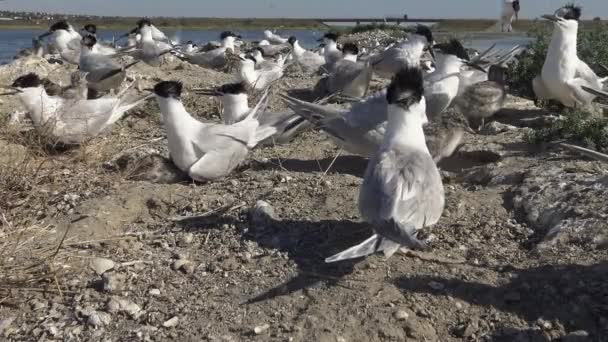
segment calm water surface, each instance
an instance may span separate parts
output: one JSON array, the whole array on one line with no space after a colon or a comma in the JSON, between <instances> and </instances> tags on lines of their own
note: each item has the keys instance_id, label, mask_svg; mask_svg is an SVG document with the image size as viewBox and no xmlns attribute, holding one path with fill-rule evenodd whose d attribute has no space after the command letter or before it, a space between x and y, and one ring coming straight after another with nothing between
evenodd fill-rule
<instances>
[{"instance_id":1,"label":"calm water surface","mask_svg":"<svg viewBox=\"0 0 608 342\"><path fill-rule=\"evenodd\" d=\"M0 30L0 64L4 64L10 62L15 54L22 49L27 48L32 46L32 38L45 32L38 30ZM489 47L496 42L499 49L505 48L509 48L517 44L524 45L530 40L524 36L491 36L483 35L463 40L465 45L479 50L483 50ZM203 43L219 40L220 30L187 30L173 31L167 30L166 34L175 41L184 42L191 40L195 42ZM281 30L276 32L285 37L293 35L298 37L302 46L306 48L311 48L317 45L317 39L322 36L324 32L312 30ZM246 40L260 40L264 38L262 30L256 30L254 31L237 31ZM111 31L105 30L100 33L103 40L111 40L113 36L121 36L125 31Z\"/></svg>"}]
</instances>

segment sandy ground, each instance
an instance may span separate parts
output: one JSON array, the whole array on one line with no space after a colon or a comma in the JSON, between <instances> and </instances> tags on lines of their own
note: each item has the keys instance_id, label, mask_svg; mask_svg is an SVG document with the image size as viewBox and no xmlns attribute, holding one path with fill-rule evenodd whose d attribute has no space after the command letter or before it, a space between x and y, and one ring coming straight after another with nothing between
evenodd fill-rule
<instances>
[{"instance_id":1,"label":"sandy ground","mask_svg":"<svg viewBox=\"0 0 608 342\"><path fill-rule=\"evenodd\" d=\"M318 130L308 131L288 145L256 148L249 161L225 180L201 185L181 178L172 170L157 106L153 101L131 112L108 133L77 148L50 150L38 142L35 132L24 132L3 122L0 138L0 179L2 186L0 240L0 319L0 339L10 341L167 341L608 341L608 297L606 237L608 178L605 165L564 152L554 145L532 146L524 139L530 130L544 125L546 115L524 99L510 98L506 108L482 134L466 133L460 151L441 164L447 201L442 221L422 232L432 250L420 255L397 255L385 261L381 255L326 266L323 259L371 235L371 228L360 221L356 201L366 160L342 152ZM233 79L232 75L172 61L158 70L140 65L130 73L146 87L160 80L180 79L187 88L218 85ZM0 83L4 84L28 70L66 82L68 77L65 68L36 60L23 60L1 70ZM316 79L296 72L288 74L274 89L270 110L286 109L275 93L314 86ZM184 103L191 112L203 120L218 120L216 100L185 94ZM22 109L15 98L2 98L0 112L3 117ZM260 199L270 204L264 215L254 214L252 210ZM447 112L450 123L457 116Z\"/></svg>"}]
</instances>

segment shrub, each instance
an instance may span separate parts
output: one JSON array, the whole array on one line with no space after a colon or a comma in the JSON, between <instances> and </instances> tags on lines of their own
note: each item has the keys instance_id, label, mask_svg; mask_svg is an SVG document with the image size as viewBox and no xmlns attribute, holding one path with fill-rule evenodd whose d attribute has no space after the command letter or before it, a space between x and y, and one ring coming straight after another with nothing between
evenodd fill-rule
<instances>
[{"instance_id":1,"label":"shrub","mask_svg":"<svg viewBox=\"0 0 608 342\"><path fill-rule=\"evenodd\" d=\"M604 153L608 152L608 118L604 117L592 116L584 111L574 110L567 110L561 118L556 121L549 127L530 132L528 136L528 141L535 144L559 140L567 140L575 142Z\"/></svg>"}]
</instances>

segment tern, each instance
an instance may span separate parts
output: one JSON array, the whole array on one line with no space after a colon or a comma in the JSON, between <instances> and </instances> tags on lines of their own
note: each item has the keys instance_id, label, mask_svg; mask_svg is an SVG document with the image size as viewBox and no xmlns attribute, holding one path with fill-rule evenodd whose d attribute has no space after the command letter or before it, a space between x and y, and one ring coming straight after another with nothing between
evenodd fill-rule
<instances>
[{"instance_id":1,"label":"tern","mask_svg":"<svg viewBox=\"0 0 608 342\"><path fill-rule=\"evenodd\" d=\"M474 84L466 89L463 94L458 96L454 101L456 109L464 115L468 119L471 126L479 130L484 126L485 119L490 117L503 108L507 96L506 85L506 68L498 65L492 65L488 72L488 80Z\"/></svg>"},{"instance_id":2,"label":"tern","mask_svg":"<svg viewBox=\"0 0 608 342\"><path fill-rule=\"evenodd\" d=\"M277 59L274 61L265 59L264 51L258 47L251 51L251 56L255 59L256 63L255 65L256 69L270 69L276 67L280 67L282 68L285 64L287 58L286 58L281 55L276 55Z\"/></svg>"},{"instance_id":3,"label":"tern","mask_svg":"<svg viewBox=\"0 0 608 342\"><path fill-rule=\"evenodd\" d=\"M195 93L209 96L213 96L219 98L221 102L223 110L221 113L222 120L224 124L229 125L239 122L246 118L252 110L248 105L247 85L243 82L225 84L219 87L210 89L195 89ZM277 132L272 136L266 139L269 143L284 144L290 142L298 134L310 126L310 122L291 111L285 111L283 112L264 112L259 115L259 121L261 126L271 126L276 128Z\"/></svg>"},{"instance_id":4,"label":"tern","mask_svg":"<svg viewBox=\"0 0 608 342\"><path fill-rule=\"evenodd\" d=\"M49 96L45 90L42 79L35 74L31 73L20 77L15 80L11 87L14 91L3 95L17 94L24 106L28 111L34 125L40 134L58 142L70 145L79 144L88 139L96 136L123 117L126 112L144 102L150 95L134 99L125 95L128 87L115 97L104 97L92 100L82 99L69 100L58 96Z\"/></svg>"},{"instance_id":5,"label":"tern","mask_svg":"<svg viewBox=\"0 0 608 342\"><path fill-rule=\"evenodd\" d=\"M230 125L200 122L188 113L181 102L182 83L173 81L164 81L157 84L153 89L163 117L163 121L167 135L168 145L171 157L176 166L183 171L188 173L193 180L202 182L218 180L227 176L246 160L249 150L276 133L276 128L269 126L261 126L258 120L258 116L261 108L266 101L267 93L264 94L254 109L249 112L247 116L237 123Z\"/></svg>"},{"instance_id":6,"label":"tern","mask_svg":"<svg viewBox=\"0 0 608 342\"><path fill-rule=\"evenodd\" d=\"M288 38L284 38L274 33L269 30L265 30L264 33L265 38L271 43L274 44L278 45L279 44L285 44L288 42Z\"/></svg>"},{"instance_id":7,"label":"tern","mask_svg":"<svg viewBox=\"0 0 608 342\"><path fill-rule=\"evenodd\" d=\"M418 66L425 49L427 49L433 55L432 45L434 45L434 40L431 30L426 26L422 25L418 25L413 33L409 35L408 39L394 45L386 50L375 55L370 56L368 60L372 66L374 71L378 76L391 79L394 74L406 66Z\"/></svg>"},{"instance_id":8,"label":"tern","mask_svg":"<svg viewBox=\"0 0 608 342\"><path fill-rule=\"evenodd\" d=\"M369 62L357 62L357 56L359 52L358 47L352 43L348 43L344 45L341 59L335 62L328 76L320 80L314 91L322 97L334 94L340 94L348 97L359 98L366 96L372 76L373 72Z\"/></svg>"},{"instance_id":9,"label":"tern","mask_svg":"<svg viewBox=\"0 0 608 342\"><path fill-rule=\"evenodd\" d=\"M98 41L95 47L95 52L105 55L113 55L117 53L117 49L113 47L101 42L98 38L97 33L97 25L89 23L84 26L82 30L82 36L85 37L88 35L95 37Z\"/></svg>"},{"instance_id":10,"label":"tern","mask_svg":"<svg viewBox=\"0 0 608 342\"><path fill-rule=\"evenodd\" d=\"M79 64L80 43L83 37L75 30L71 24L64 20L57 22L50 26L49 31L39 36L38 39L42 39L50 35L50 44L53 49L57 50L62 59L69 63L77 65Z\"/></svg>"},{"instance_id":11,"label":"tern","mask_svg":"<svg viewBox=\"0 0 608 342\"><path fill-rule=\"evenodd\" d=\"M229 60L229 54L233 54L236 52L235 45L236 40L242 38L231 31L225 31L220 35L221 43L220 47L207 51L194 54L184 53L184 56L180 57L179 58L194 64L207 68L219 69L225 67Z\"/></svg>"},{"instance_id":12,"label":"tern","mask_svg":"<svg viewBox=\"0 0 608 342\"><path fill-rule=\"evenodd\" d=\"M337 44L338 36L336 33L330 32L324 35L319 41L324 44L324 50L325 64L323 67L327 72L331 72L336 62L342 59L343 55L342 51L339 49Z\"/></svg>"},{"instance_id":13,"label":"tern","mask_svg":"<svg viewBox=\"0 0 608 342\"><path fill-rule=\"evenodd\" d=\"M513 30L512 23L514 20L518 20L518 16L520 9L520 0L500 0L502 3L502 8L500 20L501 32L512 32Z\"/></svg>"},{"instance_id":14,"label":"tern","mask_svg":"<svg viewBox=\"0 0 608 342\"><path fill-rule=\"evenodd\" d=\"M537 97L542 100L557 100L567 107L584 107L590 105L596 96L583 90L582 86L601 90L607 79L598 77L592 69L577 56L577 37L579 21L581 14L581 8L570 4L559 9L552 15L543 15L543 18L554 22L554 30L545 61L540 75L533 79L533 88Z\"/></svg>"},{"instance_id":15,"label":"tern","mask_svg":"<svg viewBox=\"0 0 608 342\"><path fill-rule=\"evenodd\" d=\"M350 248L326 259L327 263L363 257L378 252L383 252L387 259L401 247L419 249L426 247L424 243L416 238L417 231L423 227L433 225L438 222L444 209L445 197L441 177L436 165L427 147L423 130L425 105L422 71L418 68L407 67L396 74L386 93L388 122L387 130L380 148L369 161L359 193L359 210L364 221L372 225L375 234L360 244Z\"/></svg>"},{"instance_id":16,"label":"tern","mask_svg":"<svg viewBox=\"0 0 608 342\"><path fill-rule=\"evenodd\" d=\"M432 73L427 75L425 82L426 113L431 121L445 111L452 103L453 99L457 96L459 89L461 69L466 66L470 66L484 72L487 72L475 62L470 61L467 52L458 40L453 39L449 42L435 46L441 50L437 57L436 66L436 70Z\"/></svg>"},{"instance_id":17,"label":"tern","mask_svg":"<svg viewBox=\"0 0 608 342\"><path fill-rule=\"evenodd\" d=\"M126 78L126 70L140 61L135 61L124 67L107 56L100 53L94 48L98 45L95 36L88 35L83 38L80 56L80 71L86 73L86 79L88 83L88 87L98 92L106 92L120 87L122 83Z\"/></svg>"},{"instance_id":18,"label":"tern","mask_svg":"<svg viewBox=\"0 0 608 342\"><path fill-rule=\"evenodd\" d=\"M297 64L298 64L302 67L304 71L308 73L317 72L321 66L325 65L325 58L324 56L311 51L309 51L301 47L298 40L295 36L291 36L288 41L292 48L294 58Z\"/></svg>"},{"instance_id":19,"label":"tern","mask_svg":"<svg viewBox=\"0 0 608 342\"><path fill-rule=\"evenodd\" d=\"M284 64L284 60L281 61L273 65L268 65L259 69L255 69L256 63L255 58L250 55L245 55L247 57L239 56L240 62L238 77L251 88L257 90L263 90L269 87L274 82L278 80L283 76Z\"/></svg>"},{"instance_id":20,"label":"tern","mask_svg":"<svg viewBox=\"0 0 608 342\"><path fill-rule=\"evenodd\" d=\"M156 67L160 66L161 62L161 56L174 49L174 47L164 33L156 28L149 19L141 19L137 24L138 31L141 35L141 42L139 47L136 51L132 53L133 57L151 66Z\"/></svg>"},{"instance_id":21,"label":"tern","mask_svg":"<svg viewBox=\"0 0 608 342\"><path fill-rule=\"evenodd\" d=\"M265 58L266 57L275 57L280 54L286 54L290 52L292 47L288 44L274 45L272 45L265 41L261 41L256 48L261 51Z\"/></svg>"}]
</instances>

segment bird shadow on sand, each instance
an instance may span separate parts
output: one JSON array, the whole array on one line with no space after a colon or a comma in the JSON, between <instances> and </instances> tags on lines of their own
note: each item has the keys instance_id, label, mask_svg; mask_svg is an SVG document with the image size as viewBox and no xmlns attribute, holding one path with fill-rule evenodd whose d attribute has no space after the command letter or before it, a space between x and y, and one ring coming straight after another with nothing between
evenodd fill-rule
<instances>
[{"instance_id":1,"label":"bird shadow on sand","mask_svg":"<svg viewBox=\"0 0 608 342\"><path fill-rule=\"evenodd\" d=\"M521 269L504 269L511 274L503 275L507 280L503 285L493 285L480 282L434 276L404 277L397 278L393 283L403 291L448 296L460 299L474 305L493 308L502 312L511 312L532 323L541 318L546 321L557 321L563 325L567 331L584 330L597 337L602 336L602 323L600 317L605 317L608 311L608 262L593 265L551 265ZM443 290L435 290L429 287L429 282L437 282L444 285Z\"/></svg>"},{"instance_id":2,"label":"bird shadow on sand","mask_svg":"<svg viewBox=\"0 0 608 342\"><path fill-rule=\"evenodd\" d=\"M355 265L365 259L360 259L331 264L326 264L324 259L361 242L370 237L373 233L370 225L361 222L344 220L327 220L315 221L281 220L264 216L262 220L256 219L250 211L248 221L245 225L237 218L229 215L233 208L226 206L213 214L183 219L177 223L188 231L205 231L225 224L246 227L240 231L243 239L257 243L261 247L286 253L290 259L297 265L298 273L295 277L245 301L245 303L255 303L286 295L320 285L329 286L339 286L344 277L352 273Z\"/></svg>"},{"instance_id":3,"label":"bird shadow on sand","mask_svg":"<svg viewBox=\"0 0 608 342\"><path fill-rule=\"evenodd\" d=\"M314 159L307 160L297 159L272 159L264 163L256 163L251 166L251 169L256 171L263 170L277 170L293 172L311 173L318 172L322 173L329 169L328 173L349 174L358 177L363 177L369 159L357 156L350 155L348 156L341 156L337 158L326 158L318 160Z\"/></svg>"},{"instance_id":4,"label":"bird shadow on sand","mask_svg":"<svg viewBox=\"0 0 608 342\"><path fill-rule=\"evenodd\" d=\"M518 127L542 128L546 126L550 119L546 110L538 109L518 109L504 108L495 114L491 120Z\"/></svg>"}]
</instances>

